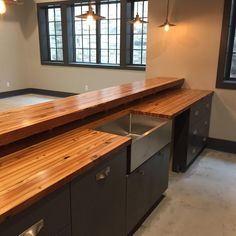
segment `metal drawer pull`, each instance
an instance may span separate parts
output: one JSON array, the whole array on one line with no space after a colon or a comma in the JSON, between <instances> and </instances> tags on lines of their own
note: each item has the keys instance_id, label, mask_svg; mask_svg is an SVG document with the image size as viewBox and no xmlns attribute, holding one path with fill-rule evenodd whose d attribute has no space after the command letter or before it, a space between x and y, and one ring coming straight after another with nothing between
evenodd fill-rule
<instances>
[{"instance_id":1,"label":"metal drawer pull","mask_svg":"<svg viewBox=\"0 0 236 236\"><path fill-rule=\"evenodd\" d=\"M208 125L208 121L205 121L204 124L207 125Z\"/></svg>"},{"instance_id":2,"label":"metal drawer pull","mask_svg":"<svg viewBox=\"0 0 236 236\"><path fill-rule=\"evenodd\" d=\"M44 226L44 221L43 219L41 220L22 233L18 236L37 236L41 230Z\"/></svg>"},{"instance_id":3,"label":"metal drawer pull","mask_svg":"<svg viewBox=\"0 0 236 236\"><path fill-rule=\"evenodd\" d=\"M143 170L139 170L138 173L139 174L143 176L145 175L145 171Z\"/></svg>"},{"instance_id":4,"label":"metal drawer pull","mask_svg":"<svg viewBox=\"0 0 236 236\"><path fill-rule=\"evenodd\" d=\"M205 138L204 136L203 141L206 142L207 140L206 136Z\"/></svg>"},{"instance_id":5,"label":"metal drawer pull","mask_svg":"<svg viewBox=\"0 0 236 236\"><path fill-rule=\"evenodd\" d=\"M107 168L96 174L96 181L101 181L107 178L109 175L111 171L111 169L112 168L108 167Z\"/></svg>"},{"instance_id":6,"label":"metal drawer pull","mask_svg":"<svg viewBox=\"0 0 236 236\"><path fill-rule=\"evenodd\" d=\"M198 134L198 130L194 130L193 134L196 135Z\"/></svg>"},{"instance_id":7,"label":"metal drawer pull","mask_svg":"<svg viewBox=\"0 0 236 236\"><path fill-rule=\"evenodd\" d=\"M198 116L199 114L199 110L196 110L194 114L196 115L194 116Z\"/></svg>"}]
</instances>

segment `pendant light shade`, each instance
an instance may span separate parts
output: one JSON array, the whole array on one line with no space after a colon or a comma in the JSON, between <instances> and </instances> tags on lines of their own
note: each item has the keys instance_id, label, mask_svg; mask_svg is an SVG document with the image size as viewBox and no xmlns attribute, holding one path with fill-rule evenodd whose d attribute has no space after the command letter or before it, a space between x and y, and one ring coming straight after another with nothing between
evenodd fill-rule
<instances>
[{"instance_id":1,"label":"pendant light shade","mask_svg":"<svg viewBox=\"0 0 236 236\"><path fill-rule=\"evenodd\" d=\"M167 8L166 19L164 23L159 26L159 27L164 28L165 31L168 32L171 26L172 27L177 25L174 24L169 22L169 0L167 0Z\"/></svg>"},{"instance_id":2,"label":"pendant light shade","mask_svg":"<svg viewBox=\"0 0 236 236\"><path fill-rule=\"evenodd\" d=\"M7 9L6 8L6 4L9 5L9 4L14 5L20 5L24 4L24 0L0 0L0 15L1 15L5 14Z\"/></svg>"},{"instance_id":3,"label":"pendant light shade","mask_svg":"<svg viewBox=\"0 0 236 236\"><path fill-rule=\"evenodd\" d=\"M149 23L146 21L142 20L138 13L137 13L136 17L132 20L129 21L130 24L138 24Z\"/></svg>"},{"instance_id":4,"label":"pendant light shade","mask_svg":"<svg viewBox=\"0 0 236 236\"><path fill-rule=\"evenodd\" d=\"M92 1L89 1L88 10L86 13L76 16L75 17L77 18L84 19L90 22L93 21L105 19L105 17L98 15L94 12L91 2Z\"/></svg>"},{"instance_id":5,"label":"pendant light shade","mask_svg":"<svg viewBox=\"0 0 236 236\"><path fill-rule=\"evenodd\" d=\"M137 25L141 24L148 23L148 21L145 21L140 17L139 12L139 2L137 2L137 13L134 19L129 21L130 24L134 24ZM142 1L143 6L144 8L144 1Z\"/></svg>"},{"instance_id":6,"label":"pendant light shade","mask_svg":"<svg viewBox=\"0 0 236 236\"><path fill-rule=\"evenodd\" d=\"M6 13L6 5L4 1L2 0L0 0L0 15L2 15Z\"/></svg>"}]
</instances>

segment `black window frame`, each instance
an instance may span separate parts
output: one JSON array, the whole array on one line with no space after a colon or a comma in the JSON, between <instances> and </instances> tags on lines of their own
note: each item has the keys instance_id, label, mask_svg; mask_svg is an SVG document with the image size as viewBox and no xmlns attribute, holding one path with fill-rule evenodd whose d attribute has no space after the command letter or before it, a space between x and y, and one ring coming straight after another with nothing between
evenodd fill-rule
<instances>
[{"instance_id":1,"label":"black window frame","mask_svg":"<svg viewBox=\"0 0 236 236\"><path fill-rule=\"evenodd\" d=\"M96 68L120 69L129 70L135 70L146 71L146 65L138 65L132 64L132 54L133 50L132 45L133 45L132 38L133 26L127 22L133 18L133 6L135 1L144 1L142 0L120 0L121 6L120 34L120 65L114 64L78 63L74 62L74 41L73 37L74 29L73 23L72 18L73 20L74 4L78 4L78 1L72 0L66 1L37 3L38 21L39 37L40 45L40 49L41 65L53 65L64 66ZM49 48L49 43L47 42L45 34L49 33L45 29L46 18L45 17L45 9L53 6L57 7L61 7L62 21L63 52L64 61L53 61L49 60L48 54ZM95 4L100 4L99 1Z\"/></svg>"},{"instance_id":2,"label":"black window frame","mask_svg":"<svg viewBox=\"0 0 236 236\"><path fill-rule=\"evenodd\" d=\"M235 38L236 26L236 1L234 0L225 0L224 5L224 9L222 26L221 39L219 57L217 76L216 84L216 88L229 89L236 89L236 78L234 78L230 77L232 60L233 51L233 47Z\"/></svg>"}]
</instances>

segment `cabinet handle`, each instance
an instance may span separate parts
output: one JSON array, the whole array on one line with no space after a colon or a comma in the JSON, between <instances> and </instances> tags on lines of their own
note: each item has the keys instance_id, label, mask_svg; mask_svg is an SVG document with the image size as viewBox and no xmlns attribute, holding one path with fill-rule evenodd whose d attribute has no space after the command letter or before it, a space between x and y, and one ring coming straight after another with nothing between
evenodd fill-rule
<instances>
[{"instance_id":1,"label":"cabinet handle","mask_svg":"<svg viewBox=\"0 0 236 236\"><path fill-rule=\"evenodd\" d=\"M19 235L20 236L37 236L41 230L44 226L44 221L43 219L41 220L32 226L28 229L24 231L24 232Z\"/></svg>"},{"instance_id":2,"label":"cabinet handle","mask_svg":"<svg viewBox=\"0 0 236 236\"><path fill-rule=\"evenodd\" d=\"M193 134L196 135L198 134L198 130L196 130L198 129L194 130Z\"/></svg>"},{"instance_id":3,"label":"cabinet handle","mask_svg":"<svg viewBox=\"0 0 236 236\"><path fill-rule=\"evenodd\" d=\"M205 138L204 136L203 141L206 142L207 140L206 136Z\"/></svg>"},{"instance_id":4,"label":"cabinet handle","mask_svg":"<svg viewBox=\"0 0 236 236\"><path fill-rule=\"evenodd\" d=\"M208 121L206 121L203 123L207 126L208 125Z\"/></svg>"},{"instance_id":5,"label":"cabinet handle","mask_svg":"<svg viewBox=\"0 0 236 236\"><path fill-rule=\"evenodd\" d=\"M196 115L194 116L198 116L199 114L199 110L196 110L194 114Z\"/></svg>"},{"instance_id":6,"label":"cabinet handle","mask_svg":"<svg viewBox=\"0 0 236 236\"><path fill-rule=\"evenodd\" d=\"M192 152L194 155L196 153L196 149L193 149Z\"/></svg>"},{"instance_id":7,"label":"cabinet handle","mask_svg":"<svg viewBox=\"0 0 236 236\"><path fill-rule=\"evenodd\" d=\"M109 175L111 171L111 169L112 168L108 167L106 168L100 172L96 174L96 181L101 181L106 179Z\"/></svg>"},{"instance_id":8,"label":"cabinet handle","mask_svg":"<svg viewBox=\"0 0 236 236\"><path fill-rule=\"evenodd\" d=\"M143 176L145 175L145 171L143 170L138 170L138 172L137 173Z\"/></svg>"}]
</instances>

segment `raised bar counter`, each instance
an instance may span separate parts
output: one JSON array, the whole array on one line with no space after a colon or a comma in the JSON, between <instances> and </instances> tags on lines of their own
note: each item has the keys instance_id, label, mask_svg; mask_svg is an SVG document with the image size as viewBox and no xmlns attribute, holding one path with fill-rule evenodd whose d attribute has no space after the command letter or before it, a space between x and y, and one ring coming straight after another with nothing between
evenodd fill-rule
<instances>
[{"instance_id":1,"label":"raised bar counter","mask_svg":"<svg viewBox=\"0 0 236 236\"><path fill-rule=\"evenodd\" d=\"M127 84L90 92L40 104L34 105L0 113L0 146L5 145L42 132L89 116L107 110L114 108L120 105L125 104L169 88L176 87L181 87L184 82L184 79L170 78L157 78L147 80L139 81Z\"/></svg>"}]
</instances>

